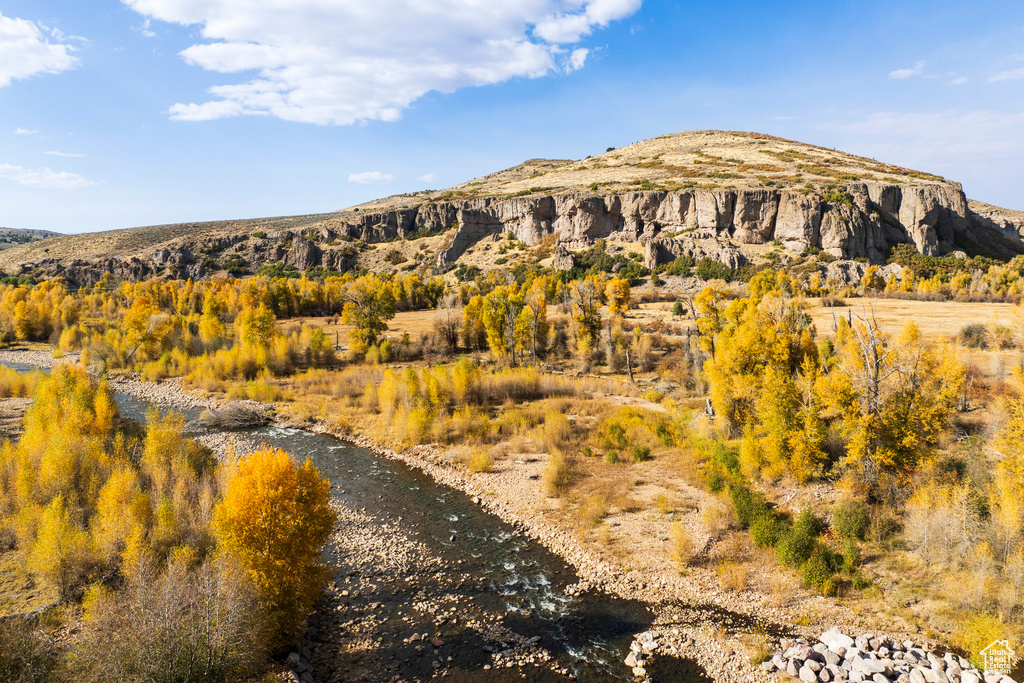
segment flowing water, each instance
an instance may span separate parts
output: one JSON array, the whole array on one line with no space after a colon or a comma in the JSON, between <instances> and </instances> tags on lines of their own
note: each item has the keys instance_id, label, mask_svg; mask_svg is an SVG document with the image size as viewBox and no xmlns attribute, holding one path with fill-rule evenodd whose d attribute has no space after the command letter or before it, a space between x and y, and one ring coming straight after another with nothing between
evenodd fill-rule
<instances>
[{"instance_id":1,"label":"flowing water","mask_svg":"<svg viewBox=\"0 0 1024 683\"><path fill-rule=\"evenodd\" d=\"M466 494L440 484L422 472L332 436L302 430L271 427L242 432L259 441L283 449L299 458L310 457L320 472L331 480L333 497L379 526L382 534L402 533L430 556L431 565L444 571L424 571L414 585L380 576L373 577L374 595L363 597L382 604L375 612L373 634L383 643L370 658L387 667L388 675L409 680L430 678L433 656L415 656L414 646L403 639L411 632L433 633L436 625L433 615L411 607L415 600L441 596L462 606L448 627L444 651L453 657L445 665L442 680L495 683L506 680L562 681L569 671L577 680L632 681L632 672L622 663L634 635L650 627L654 614L643 604L594 590L571 596L565 589L578 581L574 569L558 556L471 501ZM483 665L491 661L492 651L476 630L456 626L472 618L501 626L536 642L553 656L555 667L529 666L483 670ZM665 658L659 664L652 681L710 681L697 663ZM144 423L149 404L121 392L114 392L123 416ZM335 565L338 582L360 572L372 573L340 556L327 558ZM185 410L186 419L193 424L199 410ZM22 371L31 367L7 364Z\"/></svg>"}]
</instances>

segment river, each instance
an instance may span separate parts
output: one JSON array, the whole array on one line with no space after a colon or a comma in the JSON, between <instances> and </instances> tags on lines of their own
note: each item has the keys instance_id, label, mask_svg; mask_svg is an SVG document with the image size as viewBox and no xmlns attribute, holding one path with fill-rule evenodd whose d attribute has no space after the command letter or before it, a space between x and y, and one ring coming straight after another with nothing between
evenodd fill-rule
<instances>
[{"instance_id":1,"label":"river","mask_svg":"<svg viewBox=\"0 0 1024 683\"><path fill-rule=\"evenodd\" d=\"M473 502L466 494L438 483L425 473L330 435L295 429L268 427L242 431L238 435L288 451L295 459L311 458L320 472L331 480L334 506L345 513L342 519L362 528L366 543L344 543L345 527L336 532L324 555L336 575L313 620L318 626L310 640L315 680L427 680L498 683L505 681L634 681L634 675L623 662L634 636L651 626L654 616L647 605L595 590L573 591L578 579L571 564ZM664 657L651 672L651 681L698 683L711 680L696 662ZM114 393L123 416L144 423L149 404L118 390ZM412 554L408 562L396 565L378 546ZM194 426L199 410L183 410L189 424ZM439 637L440 646L411 634ZM34 368L6 362L20 371Z\"/></svg>"}]
</instances>

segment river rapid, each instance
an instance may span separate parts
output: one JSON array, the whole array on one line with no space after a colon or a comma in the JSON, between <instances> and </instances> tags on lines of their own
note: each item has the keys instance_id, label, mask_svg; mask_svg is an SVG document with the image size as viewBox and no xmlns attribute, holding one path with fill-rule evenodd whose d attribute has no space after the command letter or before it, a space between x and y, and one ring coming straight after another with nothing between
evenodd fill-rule
<instances>
[{"instance_id":1,"label":"river rapid","mask_svg":"<svg viewBox=\"0 0 1024 683\"><path fill-rule=\"evenodd\" d=\"M316 681L374 680L483 682L520 681L633 681L633 672L623 661L635 636L650 627L655 616L646 604L592 589L580 590L574 568L534 539L477 505L468 495L438 483L423 472L333 436L294 428L267 427L231 433L240 442L282 448L299 461L308 457L332 484L332 504L340 520L324 553L334 575L299 647L303 675ZM696 662L665 657L651 671L650 681L698 683L711 680ZM119 390L115 394L122 416L144 423L151 404ZM190 429L197 430L198 409L182 409ZM35 367L6 361L6 365L25 372Z\"/></svg>"}]
</instances>

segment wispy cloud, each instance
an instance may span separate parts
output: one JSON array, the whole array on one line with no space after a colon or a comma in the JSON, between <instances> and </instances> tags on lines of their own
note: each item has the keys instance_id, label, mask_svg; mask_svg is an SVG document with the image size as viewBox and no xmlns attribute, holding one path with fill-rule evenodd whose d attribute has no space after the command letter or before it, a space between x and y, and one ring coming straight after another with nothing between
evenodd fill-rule
<instances>
[{"instance_id":1,"label":"wispy cloud","mask_svg":"<svg viewBox=\"0 0 1024 683\"><path fill-rule=\"evenodd\" d=\"M53 43L42 33L45 27L24 19L7 17L0 13L0 88L9 85L12 81L28 78L34 75L44 73L54 74L75 67L79 62L71 53L75 47L59 42ZM50 30L50 35L60 42L64 36L55 30Z\"/></svg>"},{"instance_id":2,"label":"wispy cloud","mask_svg":"<svg viewBox=\"0 0 1024 683\"><path fill-rule=\"evenodd\" d=\"M396 121L403 110L428 92L450 93L458 89L500 83L515 78L535 78L582 69L590 52L577 44L596 30L636 13L643 0L506 0L482 3L478 0L392 0L374 3L363 0L292 0L288 2L255 2L243 0L121 0L145 18L198 27L203 40L179 53L187 63L220 74L243 74L237 82L208 88L211 98L206 102L174 104L169 110L173 119L197 121L244 115L268 115L291 121L342 126L365 120Z\"/></svg>"},{"instance_id":3,"label":"wispy cloud","mask_svg":"<svg viewBox=\"0 0 1024 683\"><path fill-rule=\"evenodd\" d=\"M961 77L956 77L952 79L947 83L950 85L961 85L967 83L969 79L965 76L959 76Z\"/></svg>"},{"instance_id":4,"label":"wispy cloud","mask_svg":"<svg viewBox=\"0 0 1024 683\"><path fill-rule=\"evenodd\" d=\"M17 127L14 132L15 135L35 135L40 134L38 130L22 128L23 127Z\"/></svg>"},{"instance_id":5,"label":"wispy cloud","mask_svg":"<svg viewBox=\"0 0 1024 683\"><path fill-rule=\"evenodd\" d=\"M889 79L900 80L905 80L922 74L926 65L926 60L920 60L915 63L913 68L899 69L889 72Z\"/></svg>"},{"instance_id":6,"label":"wispy cloud","mask_svg":"<svg viewBox=\"0 0 1024 683\"><path fill-rule=\"evenodd\" d=\"M137 29L143 37L152 38L156 37L156 33L151 30L151 19L145 18L141 25L135 28Z\"/></svg>"},{"instance_id":7,"label":"wispy cloud","mask_svg":"<svg viewBox=\"0 0 1024 683\"><path fill-rule=\"evenodd\" d=\"M90 186L94 184L76 173L54 171L48 168L36 169L27 169L19 166L8 164L0 164L0 179L11 181L26 187L53 189L77 189Z\"/></svg>"},{"instance_id":8,"label":"wispy cloud","mask_svg":"<svg viewBox=\"0 0 1024 683\"><path fill-rule=\"evenodd\" d=\"M438 178L434 175L436 174L428 173L418 177L417 180L423 182L433 182Z\"/></svg>"},{"instance_id":9,"label":"wispy cloud","mask_svg":"<svg viewBox=\"0 0 1024 683\"><path fill-rule=\"evenodd\" d=\"M1024 79L1024 68L1015 69L1002 71L995 74L988 78L988 82L994 82Z\"/></svg>"},{"instance_id":10,"label":"wispy cloud","mask_svg":"<svg viewBox=\"0 0 1024 683\"><path fill-rule=\"evenodd\" d=\"M53 156L69 158L83 158L89 156L84 153L70 153L53 150L51 151L45 151L44 154Z\"/></svg>"},{"instance_id":11,"label":"wispy cloud","mask_svg":"<svg viewBox=\"0 0 1024 683\"><path fill-rule=\"evenodd\" d=\"M349 174L348 181L354 183L372 185L373 184L385 184L390 183L394 179L393 175L376 171Z\"/></svg>"}]
</instances>

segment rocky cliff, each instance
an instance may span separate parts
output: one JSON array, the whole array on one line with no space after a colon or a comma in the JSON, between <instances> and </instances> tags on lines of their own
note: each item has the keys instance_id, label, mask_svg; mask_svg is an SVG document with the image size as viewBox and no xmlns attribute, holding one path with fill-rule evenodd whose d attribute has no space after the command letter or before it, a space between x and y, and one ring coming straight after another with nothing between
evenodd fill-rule
<instances>
[{"instance_id":1,"label":"rocky cliff","mask_svg":"<svg viewBox=\"0 0 1024 683\"><path fill-rule=\"evenodd\" d=\"M53 238L0 252L0 270L8 274L62 275L78 285L94 282L104 271L127 279L159 274L171 277L203 277L222 272L242 274L269 265L285 271L344 271L355 266L391 270L425 267L445 271L460 262L486 269L502 265L507 248L490 249L487 241L508 233L527 245L549 244L555 248L555 267L572 267L574 252L603 239L631 244L628 251L644 252L649 268L682 255L717 260L733 268L758 255L756 245L774 242L793 252L821 250L838 259L883 262L895 244L909 244L929 256L958 252L1006 259L1024 251L1024 214L968 201L960 185L930 174L824 148L754 133L723 131L689 131L646 140L579 161L534 159L514 167L444 190L397 195L330 214L150 227Z\"/></svg>"},{"instance_id":2,"label":"rocky cliff","mask_svg":"<svg viewBox=\"0 0 1024 683\"><path fill-rule=\"evenodd\" d=\"M919 185L854 183L820 192L761 189L691 189L671 192L654 191L602 196L578 193L524 198L482 198L359 216L359 220L339 226L347 236L371 242L454 228L438 259L441 266L455 262L468 247L499 232L510 233L528 245L536 245L551 234L568 249L584 248L603 238L645 243L649 268L682 254L713 258L734 267L742 259L738 245L767 243L776 240L793 252L817 248L841 259L865 258L873 262L883 262L894 244L911 243L923 254L937 255L958 251L1008 257L1024 251L1017 233L1003 229L971 211L958 183Z\"/></svg>"}]
</instances>

